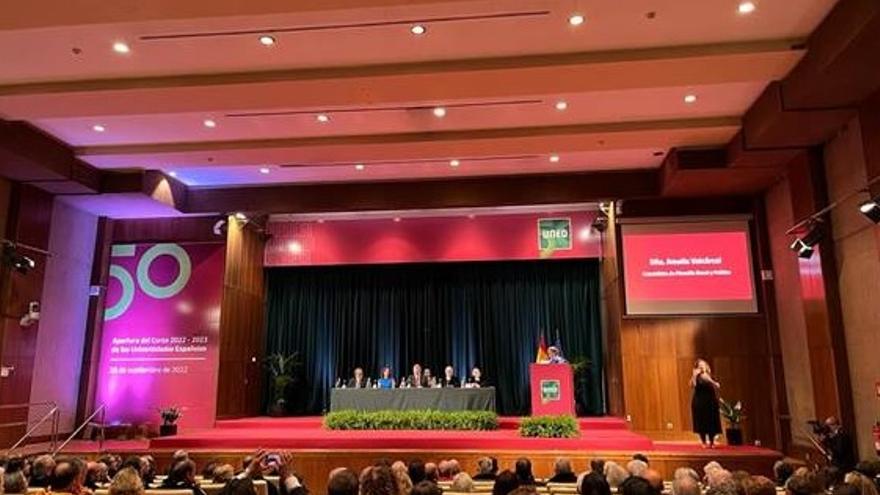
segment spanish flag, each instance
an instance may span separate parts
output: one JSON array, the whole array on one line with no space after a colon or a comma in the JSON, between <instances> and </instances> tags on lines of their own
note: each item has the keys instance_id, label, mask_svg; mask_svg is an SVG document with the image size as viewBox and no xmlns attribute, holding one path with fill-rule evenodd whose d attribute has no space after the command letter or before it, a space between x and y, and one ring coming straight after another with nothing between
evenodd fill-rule
<instances>
[{"instance_id":1,"label":"spanish flag","mask_svg":"<svg viewBox=\"0 0 880 495\"><path fill-rule=\"evenodd\" d=\"M543 331L542 330L540 337L537 352L535 363L545 363L549 361L549 357L546 343Z\"/></svg>"}]
</instances>

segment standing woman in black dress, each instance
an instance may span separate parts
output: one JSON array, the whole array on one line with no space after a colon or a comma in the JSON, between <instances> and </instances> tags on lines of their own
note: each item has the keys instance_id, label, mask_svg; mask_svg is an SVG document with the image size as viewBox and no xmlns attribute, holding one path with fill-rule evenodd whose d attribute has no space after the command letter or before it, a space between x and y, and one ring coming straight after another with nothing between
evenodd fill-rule
<instances>
[{"instance_id":1,"label":"standing woman in black dress","mask_svg":"<svg viewBox=\"0 0 880 495\"><path fill-rule=\"evenodd\" d=\"M703 447L714 448L714 442L715 436L721 433L721 427L718 396L716 392L720 388L720 384L712 378L710 365L704 359L698 359L695 366L690 383L693 388L692 406L693 431L699 435Z\"/></svg>"}]
</instances>

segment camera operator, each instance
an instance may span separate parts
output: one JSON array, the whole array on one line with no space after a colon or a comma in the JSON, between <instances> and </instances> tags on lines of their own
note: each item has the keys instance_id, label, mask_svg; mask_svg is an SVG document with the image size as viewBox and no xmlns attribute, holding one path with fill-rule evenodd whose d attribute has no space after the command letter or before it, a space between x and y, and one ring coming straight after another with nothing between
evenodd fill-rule
<instances>
[{"instance_id":1,"label":"camera operator","mask_svg":"<svg viewBox=\"0 0 880 495\"><path fill-rule=\"evenodd\" d=\"M831 464L844 472L848 472L853 469L856 463L853 441L851 434L844 430L837 417L831 416L822 423L816 421L810 422L813 427L813 430L819 441L825 450L825 454Z\"/></svg>"}]
</instances>

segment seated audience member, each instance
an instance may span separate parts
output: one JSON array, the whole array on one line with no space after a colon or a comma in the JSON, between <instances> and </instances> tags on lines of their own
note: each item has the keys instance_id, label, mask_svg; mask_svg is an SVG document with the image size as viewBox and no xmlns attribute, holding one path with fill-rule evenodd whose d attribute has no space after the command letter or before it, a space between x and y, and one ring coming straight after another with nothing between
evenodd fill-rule
<instances>
[{"instance_id":1,"label":"seated audience member","mask_svg":"<svg viewBox=\"0 0 880 495\"><path fill-rule=\"evenodd\" d=\"M416 388L428 387L421 365L419 363L415 363L412 368L412 374L407 377L401 385L401 387Z\"/></svg>"},{"instance_id":2,"label":"seated audience member","mask_svg":"<svg viewBox=\"0 0 880 495\"><path fill-rule=\"evenodd\" d=\"M423 481L414 486L411 495L442 495L442 491L438 485L429 481Z\"/></svg>"},{"instance_id":3,"label":"seated audience member","mask_svg":"<svg viewBox=\"0 0 880 495\"><path fill-rule=\"evenodd\" d=\"M413 485L417 484L426 479L426 472L425 465L423 461L419 459L412 459L407 466L407 472Z\"/></svg>"},{"instance_id":4,"label":"seated audience member","mask_svg":"<svg viewBox=\"0 0 880 495\"><path fill-rule=\"evenodd\" d=\"M746 495L776 495L776 487L774 482L768 478L763 476L752 476L750 480L746 484Z\"/></svg>"},{"instance_id":5,"label":"seated audience member","mask_svg":"<svg viewBox=\"0 0 880 495\"><path fill-rule=\"evenodd\" d=\"M619 488L628 477L629 475L625 469L614 461L606 461L604 468L605 477L611 488Z\"/></svg>"},{"instance_id":6,"label":"seated audience member","mask_svg":"<svg viewBox=\"0 0 880 495\"><path fill-rule=\"evenodd\" d=\"M626 468L630 475L636 477L643 477L648 468L648 464L641 460L637 459L633 459L627 463Z\"/></svg>"},{"instance_id":7,"label":"seated audience member","mask_svg":"<svg viewBox=\"0 0 880 495\"><path fill-rule=\"evenodd\" d=\"M719 462L715 461L711 461L703 466L704 477L708 477L710 473L716 470L722 470L723 468Z\"/></svg>"},{"instance_id":8,"label":"seated audience member","mask_svg":"<svg viewBox=\"0 0 880 495\"><path fill-rule=\"evenodd\" d=\"M495 471L495 467L493 463L491 458L487 457L480 457L477 462L477 472L473 479L474 480L495 480L496 476Z\"/></svg>"},{"instance_id":9,"label":"seated audience member","mask_svg":"<svg viewBox=\"0 0 880 495\"><path fill-rule=\"evenodd\" d=\"M638 476L631 476L620 487L620 493L623 495L657 495L657 492L651 486L647 480Z\"/></svg>"},{"instance_id":10,"label":"seated audience member","mask_svg":"<svg viewBox=\"0 0 880 495\"><path fill-rule=\"evenodd\" d=\"M570 460L567 458L556 458L554 465L554 475L546 481L554 483L575 483L577 480L577 476L573 471Z\"/></svg>"},{"instance_id":11,"label":"seated audience member","mask_svg":"<svg viewBox=\"0 0 880 495\"><path fill-rule=\"evenodd\" d=\"M353 377L348 380L347 384L347 388L368 388L368 379L364 375L363 369L359 367L355 368L353 373Z\"/></svg>"},{"instance_id":12,"label":"seated audience member","mask_svg":"<svg viewBox=\"0 0 880 495\"><path fill-rule=\"evenodd\" d=\"M171 461L167 473L168 475L177 463L184 461L189 460L189 456L188 452L182 449L178 449L173 453Z\"/></svg>"},{"instance_id":13,"label":"seated audience member","mask_svg":"<svg viewBox=\"0 0 880 495\"><path fill-rule=\"evenodd\" d=\"M734 484L738 495L745 495L746 490L746 486L750 481L751 475L747 472L742 470L738 470L731 473Z\"/></svg>"},{"instance_id":14,"label":"seated audience member","mask_svg":"<svg viewBox=\"0 0 880 495\"><path fill-rule=\"evenodd\" d=\"M837 467L832 465L829 465L822 468L819 474L823 486L825 490L830 492L833 488L844 483L844 477L846 473L841 470Z\"/></svg>"},{"instance_id":15,"label":"seated audience member","mask_svg":"<svg viewBox=\"0 0 880 495\"><path fill-rule=\"evenodd\" d=\"M447 365L444 370L444 376L439 379L439 385L444 388L457 388L461 386L460 379L454 375L454 369L451 365Z\"/></svg>"},{"instance_id":16,"label":"seated audience member","mask_svg":"<svg viewBox=\"0 0 880 495\"><path fill-rule=\"evenodd\" d=\"M219 484L224 484L232 480L235 476L235 470L233 466L229 464L221 464L216 466L211 474L210 478L212 483Z\"/></svg>"},{"instance_id":17,"label":"seated audience member","mask_svg":"<svg viewBox=\"0 0 880 495\"><path fill-rule=\"evenodd\" d=\"M516 460L515 465L515 472L521 486L522 485L535 485L536 483L532 470L532 465L529 459L523 457Z\"/></svg>"},{"instance_id":18,"label":"seated audience member","mask_svg":"<svg viewBox=\"0 0 880 495\"><path fill-rule=\"evenodd\" d=\"M121 466L121 457L111 454L106 454L100 457L98 461L103 463L107 466L108 470L108 476L111 480L116 474L119 470Z\"/></svg>"},{"instance_id":19,"label":"seated audience member","mask_svg":"<svg viewBox=\"0 0 880 495\"><path fill-rule=\"evenodd\" d=\"M270 470L277 471L277 467L273 461L267 459L258 463L258 467L251 468L250 478L255 481L265 480L264 475L266 471ZM253 455L248 455L243 458L242 465L242 472L246 474L256 457ZM279 495L279 487L274 483L267 482L267 495Z\"/></svg>"},{"instance_id":20,"label":"seated audience member","mask_svg":"<svg viewBox=\"0 0 880 495\"><path fill-rule=\"evenodd\" d=\"M109 495L145 495L145 489L139 473L134 469L130 467L126 467L119 470L113 478L109 487Z\"/></svg>"},{"instance_id":21,"label":"seated audience member","mask_svg":"<svg viewBox=\"0 0 880 495\"><path fill-rule=\"evenodd\" d=\"M29 485L32 488L49 488L52 474L56 465L54 458L49 455L42 455L34 459L31 469L31 475Z\"/></svg>"},{"instance_id":22,"label":"seated audience member","mask_svg":"<svg viewBox=\"0 0 880 495\"><path fill-rule=\"evenodd\" d=\"M450 480L462 471L460 465L459 461L456 459L449 459L447 468L449 477Z\"/></svg>"},{"instance_id":23,"label":"seated audience member","mask_svg":"<svg viewBox=\"0 0 880 495\"><path fill-rule=\"evenodd\" d=\"M108 469L106 465L101 462L89 462L86 466L86 472L84 485L89 489L93 491L106 484L110 481L108 474Z\"/></svg>"},{"instance_id":24,"label":"seated audience member","mask_svg":"<svg viewBox=\"0 0 880 495\"><path fill-rule=\"evenodd\" d=\"M441 481L451 481L450 466L448 460L441 460L438 464L438 479Z\"/></svg>"},{"instance_id":25,"label":"seated audience member","mask_svg":"<svg viewBox=\"0 0 880 495\"><path fill-rule=\"evenodd\" d=\"M454 476L451 486L451 491L460 492L470 492L474 491L474 484L473 480L469 474L461 472Z\"/></svg>"},{"instance_id":26,"label":"seated audience member","mask_svg":"<svg viewBox=\"0 0 880 495\"><path fill-rule=\"evenodd\" d=\"M639 460L643 462L647 465L650 465L650 462L647 456L641 453L636 453L632 455L632 459L635 460Z\"/></svg>"},{"instance_id":27,"label":"seated audience member","mask_svg":"<svg viewBox=\"0 0 880 495\"><path fill-rule=\"evenodd\" d=\"M333 470L329 478L327 486L327 495L359 495L359 482L356 474L352 470L345 468Z\"/></svg>"},{"instance_id":28,"label":"seated audience member","mask_svg":"<svg viewBox=\"0 0 880 495\"><path fill-rule=\"evenodd\" d=\"M67 493L75 495L87 494L91 492L84 487L85 473L85 467L83 461L75 458L65 458L56 462L55 468L50 479L50 490L54 493Z\"/></svg>"},{"instance_id":29,"label":"seated audience member","mask_svg":"<svg viewBox=\"0 0 880 495\"><path fill-rule=\"evenodd\" d=\"M701 488L697 479L695 479L690 476L683 476L674 478L672 485L672 495L701 495Z\"/></svg>"},{"instance_id":30,"label":"seated audience member","mask_svg":"<svg viewBox=\"0 0 880 495\"><path fill-rule=\"evenodd\" d=\"M167 476L160 486L161 489L173 489L180 490L187 489L192 491L194 495L205 495L205 493L198 485L195 479L196 467L195 463L188 459L179 461L173 465Z\"/></svg>"},{"instance_id":31,"label":"seated audience member","mask_svg":"<svg viewBox=\"0 0 880 495\"><path fill-rule=\"evenodd\" d=\"M0 495L5 495L5 462L1 462L3 463L0 463Z\"/></svg>"},{"instance_id":32,"label":"seated audience member","mask_svg":"<svg viewBox=\"0 0 880 495\"><path fill-rule=\"evenodd\" d=\"M591 470L583 475L578 484L578 493L581 495L611 495L611 489L609 484L605 477L604 472L606 463L600 459L595 459L591 461Z\"/></svg>"},{"instance_id":33,"label":"seated audience member","mask_svg":"<svg viewBox=\"0 0 880 495\"><path fill-rule=\"evenodd\" d=\"M215 471L219 464L218 460L210 460L201 469L200 473L203 479L212 479Z\"/></svg>"},{"instance_id":34,"label":"seated audience member","mask_svg":"<svg viewBox=\"0 0 880 495\"><path fill-rule=\"evenodd\" d=\"M392 471L390 467L386 465L369 466L363 470L359 479L361 488L360 495L397 495L397 485Z\"/></svg>"},{"instance_id":35,"label":"seated audience member","mask_svg":"<svg viewBox=\"0 0 880 495\"><path fill-rule=\"evenodd\" d=\"M408 474L408 469L406 464L400 461L397 461L392 466L392 471L395 481L398 495L410 495L414 485Z\"/></svg>"},{"instance_id":36,"label":"seated audience member","mask_svg":"<svg viewBox=\"0 0 880 495\"><path fill-rule=\"evenodd\" d=\"M28 481L23 469L14 469L9 471L5 472L5 479L3 482L3 487L2 491L10 495L24 495L28 493Z\"/></svg>"},{"instance_id":37,"label":"seated audience member","mask_svg":"<svg viewBox=\"0 0 880 495\"><path fill-rule=\"evenodd\" d=\"M141 456L142 470L142 480L145 484L145 488L149 486L154 482L157 470L156 461L152 455L145 455Z\"/></svg>"},{"instance_id":38,"label":"seated audience member","mask_svg":"<svg viewBox=\"0 0 880 495\"><path fill-rule=\"evenodd\" d=\"M661 494L663 490L663 479L659 472L653 469L648 468L644 473L643 476L657 495Z\"/></svg>"},{"instance_id":39,"label":"seated audience member","mask_svg":"<svg viewBox=\"0 0 880 495\"><path fill-rule=\"evenodd\" d=\"M425 480L435 483L439 480L439 473L437 464L432 462L426 462L425 465Z\"/></svg>"},{"instance_id":40,"label":"seated audience member","mask_svg":"<svg viewBox=\"0 0 880 495\"><path fill-rule=\"evenodd\" d=\"M525 485L519 487L508 494L511 495L533 495L537 494L535 486L531 485Z\"/></svg>"},{"instance_id":41,"label":"seated audience member","mask_svg":"<svg viewBox=\"0 0 880 495\"><path fill-rule=\"evenodd\" d=\"M690 478L699 483L700 479L699 475L694 469L687 467L681 467L676 469L673 476L673 480L676 480L686 478Z\"/></svg>"},{"instance_id":42,"label":"seated audience member","mask_svg":"<svg viewBox=\"0 0 880 495\"><path fill-rule=\"evenodd\" d=\"M706 485L711 488L712 487L720 486L724 484L729 484L735 487L732 473L722 468L715 468L706 472Z\"/></svg>"},{"instance_id":43,"label":"seated audience member","mask_svg":"<svg viewBox=\"0 0 880 495\"><path fill-rule=\"evenodd\" d=\"M832 495L861 495L861 490L854 486L845 483L834 488L830 493Z\"/></svg>"},{"instance_id":44,"label":"seated audience member","mask_svg":"<svg viewBox=\"0 0 880 495\"><path fill-rule=\"evenodd\" d=\"M705 495L737 495L737 489L735 484L732 479L726 481L715 485L710 485L706 491L705 490Z\"/></svg>"},{"instance_id":45,"label":"seated audience member","mask_svg":"<svg viewBox=\"0 0 880 495\"><path fill-rule=\"evenodd\" d=\"M479 388L488 385L483 378L480 368L474 367L471 372L466 381L466 388Z\"/></svg>"},{"instance_id":46,"label":"seated audience member","mask_svg":"<svg viewBox=\"0 0 880 495\"><path fill-rule=\"evenodd\" d=\"M776 486L783 487L793 473L795 468L789 463L783 460L778 460L773 464L774 481Z\"/></svg>"},{"instance_id":47,"label":"seated audience member","mask_svg":"<svg viewBox=\"0 0 880 495\"><path fill-rule=\"evenodd\" d=\"M377 388L386 389L391 389L395 388L395 381L392 374L390 367L386 366L382 368L380 379L377 380Z\"/></svg>"},{"instance_id":48,"label":"seated audience member","mask_svg":"<svg viewBox=\"0 0 880 495\"><path fill-rule=\"evenodd\" d=\"M518 476L513 472L509 470L504 470L498 474L493 485L492 495L507 495L521 486Z\"/></svg>"},{"instance_id":49,"label":"seated audience member","mask_svg":"<svg viewBox=\"0 0 880 495\"><path fill-rule=\"evenodd\" d=\"M785 485L785 492L789 495L817 495L823 493L823 488L815 475L808 471L802 471L798 470L789 478Z\"/></svg>"},{"instance_id":50,"label":"seated audience member","mask_svg":"<svg viewBox=\"0 0 880 495\"><path fill-rule=\"evenodd\" d=\"M861 473L853 471L854 472L847 473L844 479L845 484L852 486L860 490L860 495L878 495L877 487L874 481Z\"/></svg>"},{"instance_id":51,"label":"seated audience member","mask_svg":"<svg viewBox=\"0 0 880 495\"><path fill-rule=\"evenodd\" d=\"M134 456L129 456L120 464L121 468L119 469L129 468L133 470L138 474L142 481L145 487L149 487L149 483L145 479L145 474L147 470L147 463L142 457Z\"/></svg>"}]
</instances>

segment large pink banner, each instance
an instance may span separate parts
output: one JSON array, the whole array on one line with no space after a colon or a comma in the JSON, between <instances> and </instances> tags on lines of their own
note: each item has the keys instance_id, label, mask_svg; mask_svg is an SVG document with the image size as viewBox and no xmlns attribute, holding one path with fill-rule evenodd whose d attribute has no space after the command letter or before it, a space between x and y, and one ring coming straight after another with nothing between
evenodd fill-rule
<instances>
[{"instance_id":1,"label":"large pink banner","mask_svg":"<svg viewBox=\"0 0 880 495\"><path fill-rule=\"evenodd\" d=\"M107 422L136 424L160 424L159 409L170 406L183 407L183 416L179 423L182 428L212 426L215 418L217 381L219 327L225 252L224 244L161 244L114 244L112 251L102 337L96 403L107 405Z\"/></svg>"}]
</instances>

